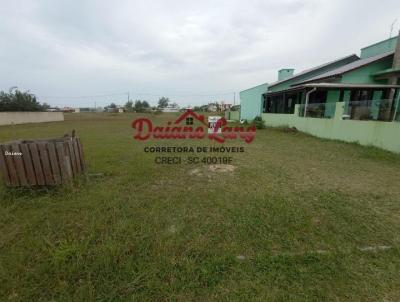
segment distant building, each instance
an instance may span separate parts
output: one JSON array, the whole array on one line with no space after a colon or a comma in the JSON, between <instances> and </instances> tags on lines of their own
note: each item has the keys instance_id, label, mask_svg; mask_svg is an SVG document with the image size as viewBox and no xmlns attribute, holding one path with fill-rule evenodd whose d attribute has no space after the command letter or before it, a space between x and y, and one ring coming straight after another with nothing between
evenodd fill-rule
<instances>
[{"instance_id":1,"label":"distant building","mask_svg":"<svg viewBox=\"0 0 400 302\"><path fill-rule=\"evenodd\" d=\"M112 113L122 113L124 112L124 108L119 106L115 107L107 107L103 110L105 110L105 112Z\"/></svg>"},{"instance_id":2,"label":"distant building","mask_svg":"<svg viewBox=\"0 0 400 302\"><path fill-rule=\"evenodd\" d=\"M230 110L230 109L232 106L232 104L222 102L220 105L220 109L221 111L225 111Z\"/></svg>"},{"instance_id":3,"label":"distant building","mask_svg":"<svg viewBox=\"0 0 400 302\"><path fill-rule=\"evenodd\" d=\"M218 108L216 104L212 103L210 103L209 105L208 103L207 110L207 111L211 112L215 112L218 111Z\"/></svg>"},{"instance_id":4,"label":"distant building","mask_svg":"<svg viewBox=\"0 0 400 302\"><path fill-rule=\"evenodd\" d=\"M83 107L79 108L80 110L80 112L102 112L103 110L103 108L101 107Z\"/></svg>"},{"instance_id":5,"label":"distant building","mask_svg":"<svg viewBox=\"0 0 400 302\"><path fill-rule=\"evenodd\" d=\"M180 109L179 106L175 103L171 104L168 104L167 107L162 108L162 111L165 112L179 112Z\"/></svg>"}]
</instances>

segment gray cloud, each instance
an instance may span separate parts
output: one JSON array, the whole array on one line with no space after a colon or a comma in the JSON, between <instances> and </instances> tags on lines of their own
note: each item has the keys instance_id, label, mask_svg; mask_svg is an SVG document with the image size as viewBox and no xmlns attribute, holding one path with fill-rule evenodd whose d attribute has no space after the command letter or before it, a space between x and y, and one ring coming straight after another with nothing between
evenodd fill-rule
<instances>
[{"instance_id":1,"label":"gray cloud","mask_svg":"<svg viewBox=\"0 0 400 302\"><path fill-rule=\"evenodd\" d=\"M400 2L393 0L385 1L385 5L374 0L358 1L287 0L281 1L176 1L96 1L92 0L74 1L10 1L2 4L4 13L0 20L1 48L0 90L16 85L23 89L28 89L40 96L42 100L57 105L92 105L94 101L104 105L112 100L121 103L126 101L125 95L100 98L52 98L48 96L73 96L131 92L133 98L145 98L154 102L158 95L167 95L182 105L234 98L232 91L237 91L265 82L275 82L277 69L284 67L293 67L299 71L351 53L357 53L361 47L388 37L390 25L400 12ZM224 95L217 95L217 92L230 92ZM135 95L143 92L153 95Z\"/></svg>"}]
</instances>

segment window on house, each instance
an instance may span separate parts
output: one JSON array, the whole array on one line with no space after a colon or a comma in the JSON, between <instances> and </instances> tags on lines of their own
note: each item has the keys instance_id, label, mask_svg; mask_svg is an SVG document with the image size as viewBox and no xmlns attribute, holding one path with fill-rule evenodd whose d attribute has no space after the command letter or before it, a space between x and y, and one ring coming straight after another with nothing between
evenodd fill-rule
<instances>
[{"instance_id":1,"label":"window on house","mask_svg":"<svg viewBox=\"0 0 400 302\"><path fill-rule=\"evenodd\" d=\"M292 114L294 113L294 109L296 104L298 104L301 98L299 93L291 93L285 94L281 93L283 94L265 97L264 108L264 112L269 113Z\"/></svg>"},{"instance_id":2,"label":"window on house","mask_svg":"<svg viewBox=\"0 0 400 302\"><path fill-rule=\"evenodd\" d=\"M309 104L318 103L325 103L327 99L327 90L317 90L313 92L309 95Z\"/></svg>"},{"instance_id":3,"label":"window on house","mask_svg":"<svg viewBox=\"0 0 400 302\"><path fill-rule=\"evenodd\" d=\"M186 125L193 125L193 117L187 117L186 120Z\"/></svg>"},{"instance_id":4,"label":"window on house","mask_svg":"<svg viewBox=\"0 0 400 302\"><path fill-rule=\"evenodd\" d=\"M350 99L349 108L350 118L354 120L365 120L374 119L374 113L372 109L372 105L373 103L372 99L374 90L370 89L353 89L350 93Z\"/></svg>"},{"instance_id":5,"label":"window on house","mask_svg":"<svg viewBox=\"0 0 400 302\"><path fill-rule=\"evenodd\" d=\"M268 96L267 103L267 112L272 113L284 113L284 104L283 95L277 95L269 97Z\"/></svg>"},{"instance_id":6,"label":"window on house","mask_svg":"<svg viewBox=\"0 0 400 302\"><path fill-rule=\"evenodd\" d=\"M289 94L285 95L285 113L293 114L294 113L295 105L296 104L298 103L298 93L291 93L293 94Z\"/></svg>"},{"instance_id":7,"label":"window on house","mask_svg":"<svg viewBox=\"0 0 400 302\"><path fill-rule=\"evenodd\" d=\"M372 100L373 90L370 89L366 90L362 90L356 89L358 90L352 90L350 96L350 100L353 101L361 101Z\"/></svg>"},{"instance_id":8,"label":"window on house","mask_svg":"<svg viewBox=\"0 0 400 302\"><path fill-rule=\"evenodd\" d=\"M264 113L271 113L271 108L272 104L271 97L268 96L268 97L264 95L264 99L263 110Z\"/></svg>"},{"instance_id":9,"label":"window on house","mask_svg":"<svg viewBox=\"0 0 400 302\"><path fill-rule=\"evenodd\" d=\"M339 102L343 102L344 98L344 91L342 88L340 91L339 98Z\"/></svg>"},{"instance_id":10,"label":"window on house","mask_svg":"<svg viewBox=\"0 0 400 302\"><path fill-rule=\"evenodd\" d=\"M263 103L262 107L263 113L266 113L267 111L267 99L265 95L263 95Z\"/></svg>"}]
</instances>

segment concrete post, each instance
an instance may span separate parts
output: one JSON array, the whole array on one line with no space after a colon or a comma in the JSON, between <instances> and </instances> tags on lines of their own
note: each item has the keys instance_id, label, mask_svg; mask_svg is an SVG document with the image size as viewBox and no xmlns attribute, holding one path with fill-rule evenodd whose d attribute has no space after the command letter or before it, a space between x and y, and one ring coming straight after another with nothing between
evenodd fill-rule
<instances>
[{"instance_id":1,"label":"concrete post","mask_svg":"<svg viewBox=\"0 0 400 302\"><path fill-rule=\"evenodd\" d=\"M294 115L295 117L299 117L299 110L300 104L295 104Z\"/></svg>"},{"instance_id":2,"label":"concrete post","mask_svg":"<svg viewBox=\"0 0 400 302\"><path fill-rule=\"evenodd\" d=\"M342 117L344 113L344 107L345 103L343 102L336 102L335 112L334 119L335 121L340 120L344 119Z\"/></svg>"}]
</instances>

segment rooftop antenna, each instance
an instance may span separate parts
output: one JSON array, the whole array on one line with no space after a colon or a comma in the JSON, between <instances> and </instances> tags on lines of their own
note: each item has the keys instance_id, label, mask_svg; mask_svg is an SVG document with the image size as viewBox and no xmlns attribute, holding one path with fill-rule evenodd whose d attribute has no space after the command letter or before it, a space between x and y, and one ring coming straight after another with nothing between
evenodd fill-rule
<instances>
[{"instance_id":1,"label":"rooftop antenna","mask_svg":"<svg viewBox=\"0 0 400 302\"><path fill-rule=\"evenodd\" d=\"M396 19L392 22L390 30L390 34L389 38L393 37L392 36L393 29L396 22L397 22L397 18L394 18Z\"/></svg>"}]
</instances>

